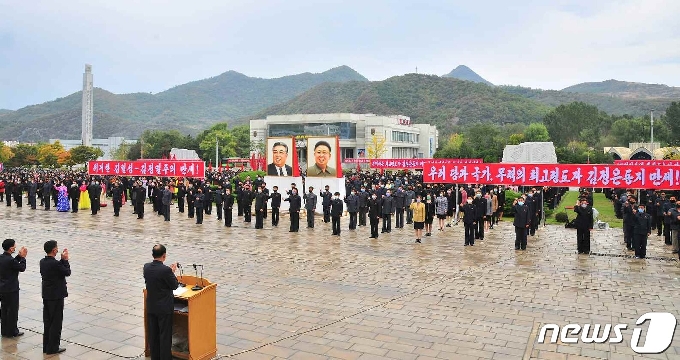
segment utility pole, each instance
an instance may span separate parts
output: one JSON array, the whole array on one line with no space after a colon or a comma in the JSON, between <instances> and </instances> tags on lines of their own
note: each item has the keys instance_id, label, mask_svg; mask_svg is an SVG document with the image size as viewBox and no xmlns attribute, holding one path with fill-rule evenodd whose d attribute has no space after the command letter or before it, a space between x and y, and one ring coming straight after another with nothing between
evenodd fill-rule
<instances>
[{"instance_id":1,"label":"utility pole","mask_svg":"<svg viewBox=\"0 0 680 360\"><path fill-rule=\"evenodd\" d=\"M218 153L219 141L217 135L216 136L216 147L215 152L216 158L216 162L215 166L218 167L219 167L219 157Z\"/></svg>"},{"instance_id":2,"label":"utility pole","mask_svg":"<svg viewBox=\"0 0 680 360\"><path fill-rule=\"evenodd\" d=\"M655 142L654 141L654 134L653 130L654 120L653 116L654 110L653 108L651 111L650 119L651 121L651 143Z\"/></svg>"}]
</instances>

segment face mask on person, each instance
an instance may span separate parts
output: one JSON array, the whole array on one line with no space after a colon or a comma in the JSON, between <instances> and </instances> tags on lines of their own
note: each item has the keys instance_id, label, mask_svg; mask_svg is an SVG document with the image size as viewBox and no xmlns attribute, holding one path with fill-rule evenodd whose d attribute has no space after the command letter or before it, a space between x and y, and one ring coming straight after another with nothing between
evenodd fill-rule
<instances>
[{"instance_id":1,"label":"face mask on person","mask_svg":"<svg viewBox=\"0 0 680 360\"><path fill-rule=\"evenodd\" d=\"M260 193L262 192L262 189L259 189L257 190L259 194Z\"/></svg>"},{"instance_id":2,"label":"face mask on person","mask_svg":"<svg viewBox=\"0 0 680 360\"><path fill-rule=\"evenodd\" d=\"M420 203L421 202L421 198L417 198L416 201L416 202Z\"/></svg>"},{"instance_id":3,"label":"face mask on person","mask_svg":"<svg viewBox=\"0 0 680 360\"><path fill-rule=\"evenodd\" d=\"M584 203L582 204L581 205L582 208L586 208L587 206L588 205Z\"/></svg>"},{"instance_id":4,"label":"face mask on person","mask_svg":"<svg viewBox=\"0 0 680 360\"><path fill-rule=\"evenodd\" d=\"M528 193L528 195L527 193L528 197L532 197L533 195L533 193Z\"/></svg>"},{"instance_id":5,"label":"face mask on person","mask_svg":"<svg viewBox=\"0 0 680 360\"><path fill-rule=\"evenodd\" d=\"M645 210L643 207L639 207L638 210L640 213L644 213L644 209Z\"/></svg>"},{"instance_id":6,"label":"face mask on person","mask_svg":"<svg viewBox=\"0 0 680 360\"><path fill-rule=\"evenodd\" d=\"M524 202L522 201L518 201L518 205L523 206L524 204Z\"/></svg>"},{"instance_id":7,"label":"face mask on person","mask_svg":"<svg viewBox=\"0 0 680 360\"><path fill-rule=\"evenodd\" d=\"M334 195L334 199L338 200L339 198L340 197L336 195L335 197Z\"/></svg>"},{"instance_id":8,"label":"face mask on person","mask_svg":"<svg viewBox=\"0 0 680 360\"><path fill-rule=\"evenodd\" d=\"M480 198L481 196L480 192L479 194L478 192L475 196L476 198Z\"/></svg>"},{"instance_id":9,"label":"face mask on person","mask_svg":"<svg viewBox=\"0 0 680 360\"><path fill-rule=\"evenodd\" d=\"M390 193L388 192L384 195L387 197L391 196L390 195Z\"/></svg>"},{"instance_id":10,"label":"face mask on person","mask_svg":"<svg viewBox=\"0 0 680 360\"><path fill-rule=\"evenodd\" d=\"M376 195L372 195L372 199L376 199L378 197Z\"/></svg>"},{"instance_id":11,"label":"face mask on person","mask_svg":"<svg viewBox=\"0 0 680 360\"><path fill-rule=\"evenodd\" d=\"M468 204L472 204L472 199L468 199L467 202Z\"/></svg>"},{"instance_id":12,"label":"face mask on person","mask_svg":"<svg viewBox=\"0 0 680 360\"><path fill-rule=\"evenodd\" d=\"M297 193L297 190L293 189L295 190L292 190L292 194L295 195L297 195L298 191Z\"/></svg>"},{"instance_id":13,"label":"face mask on person","mask_svg":"<svg viewBox=\"0 0 680 360\"><path fill-rule=\"evenodd\" d=\"M365 192L365 189L363 188L359 190L362 192Z\"/></svg>"}]
</instances>

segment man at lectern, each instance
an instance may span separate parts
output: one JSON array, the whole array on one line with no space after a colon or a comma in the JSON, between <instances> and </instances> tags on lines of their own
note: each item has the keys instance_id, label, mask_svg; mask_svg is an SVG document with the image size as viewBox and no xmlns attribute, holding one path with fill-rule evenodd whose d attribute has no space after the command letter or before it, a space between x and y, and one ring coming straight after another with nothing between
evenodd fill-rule
<instances>
[{"instance_id":1,"label":"man at lectern","mask_svg":"<svg viewBox=\"0 0 680 360\"><path fill-rule=\"evenodd\" d=\"M162 244L158 244L153 247L152 251L153 261L145 264L143 272L145 280L147 293L146 301L149 348L152 360L168 360L172 359L171 351L172 343L172 322L174 307L174 299L173 290L177 289L178 285L178 281L174 273L177 268L176 262L168 266L162 264L166 259L166 249Z\"/></svg>"}]
</instances>

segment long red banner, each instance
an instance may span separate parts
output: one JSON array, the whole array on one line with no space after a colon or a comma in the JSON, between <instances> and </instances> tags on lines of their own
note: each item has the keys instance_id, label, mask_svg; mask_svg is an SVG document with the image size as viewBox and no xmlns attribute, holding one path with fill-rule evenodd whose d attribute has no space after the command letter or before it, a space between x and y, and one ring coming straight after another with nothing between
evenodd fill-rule
<instances>
[{"instance_id":1,"label":"long red banner","mask_svg":"<svg viewBox=\"0 0 680 360\"><path fill-rule=\"evenodd\" d=\"M88 174L93 175L153 176L172 177L184 177L205 178L205 162L198 160L139 160L135 161L88 161Z\"/></svg>"},{"instance_id":2,"label":"long red banner","mask_svg":"<svg viewBox=\"0 0 680 360\"><path fill-rule=\"evenodd\" d=\"M668 166L644 166L585 164L511 164L493 163L466 165L442 164L426 161L423 173L424 183L454 183L540 186L574 187L617 188L680 190L680 169Z\"/></svg>"},{"instance_id":3,"label":"long red banner","mask_svg":"<svg viewBox=\"0 0 680 360\"><path fill-rule=\"evenodd\" d=\"M624 165L645 166L680 166L680 160L615 160L613 164L620 165Z\"/></svg>"},{"instance_id":4,"label":"long red banner","mask_svg":"<svg viewBox=\"0 0 680 360\"><path fill-rule=\"evenodd\" d=\"M370 168L389 169L423 169L426 162L439 165L466 164L479 164L483 163L483 159L443 159L445 158L438 159L406 158L404 159L395 158L391 159L370 159Z\"/></svg>"}]
</instances>

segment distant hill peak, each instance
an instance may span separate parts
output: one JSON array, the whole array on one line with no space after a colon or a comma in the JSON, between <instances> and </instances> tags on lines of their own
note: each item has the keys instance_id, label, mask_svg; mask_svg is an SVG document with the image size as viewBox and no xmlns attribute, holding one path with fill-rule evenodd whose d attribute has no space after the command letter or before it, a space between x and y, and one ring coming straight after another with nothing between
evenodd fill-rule
<instances>
[{"instance_id":1,"label":"distant hill peak","mask_svg":"<svg viewBox=\"0 0 680 360\"><path fill-rule=\"evenodd\" d=\"M562 89L562 91L575 93L596 94L635 99L650 99L673 98L680 97L680 88L661 84L651 84L635 82L629 82L612 79L599 82L587 82L578 84Z\"/></svg>"},{"instance_id":2,"label":"distant hill peak","mask_svg":"<svg viewBox=\"0 0 680 360\"><path fill-rule=\"evenodd\" d=\"M470 81L478 83L482 83L491 86L495 86L491 82L487 81L468 67L464 65L459 65L449 73L442 76L444 77L455 78L461 80Z\"/></svg>"}]
</instances>

